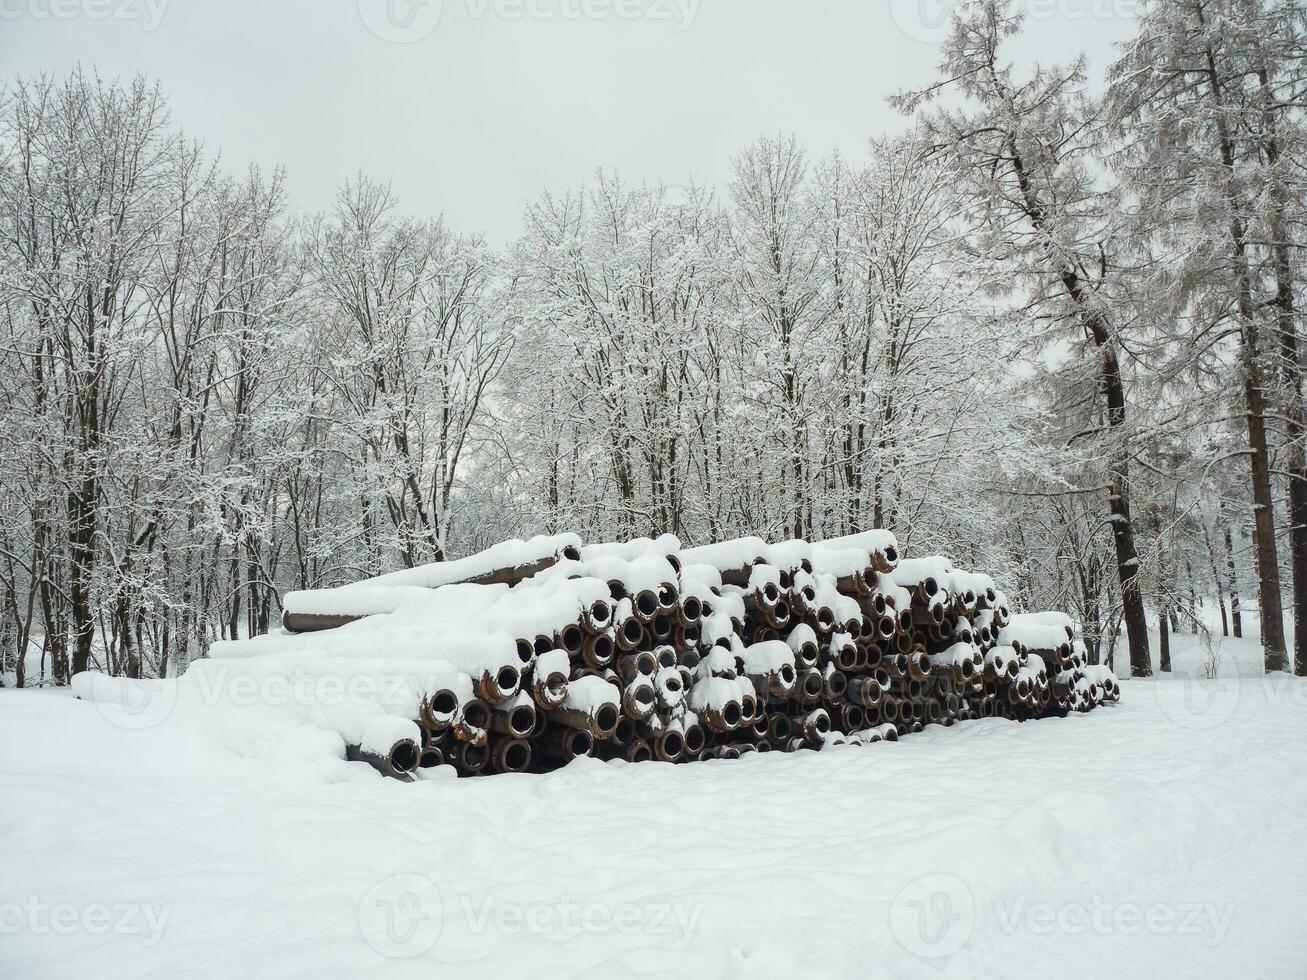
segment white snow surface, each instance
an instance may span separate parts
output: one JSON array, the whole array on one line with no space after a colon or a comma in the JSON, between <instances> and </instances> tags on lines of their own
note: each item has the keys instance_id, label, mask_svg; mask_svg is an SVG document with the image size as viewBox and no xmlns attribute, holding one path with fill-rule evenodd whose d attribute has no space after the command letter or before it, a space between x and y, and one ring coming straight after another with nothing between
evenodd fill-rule
<instances>
[{"instance_id":1,"label":"white snow surface","mask_svg":"<svg viewBox=\"0 0 1307 980\"><path fill-rule=\"evenodd\" d=\"M510 569L557 556L566 548L574 548L579 552L582 546L581 538L571 532L554 535L541 535L527 540L513 539L501 542L479 553L460 559L423 565L369 578L344 588L361 588L375 586L415 586L425 588L435 588L502 569Z\"/></svg>"},{"instance_id":2,"label":"white snow surface","mask_svg":"<svg viewBox=\"0 0 1307 980\"><path fill-rule=\"evenodd\" d=\"M1229 977L1294 980L1307 975L1307 933L1301 927L1307 852L1300 843L1307 793L1307 682L1256 672L1256 643L1225 640L1218 680L1201 679L1204 654L1190 635L1172 637L1175 676L1122 682L1123 702L1082 715L1020 724L990 718L877 744L675 766L580 760L552 774L456 779L437 769L406 785L344 760L340 736L278 710L175 702L163 695L129 709L73 699L68 692L0 691L0 976L18 978L190 978L673 977L1103 978L1126 980ZM50 911L69 916L52 929Z\"/></svg>"},{"instance_id":3,"label":"white snow surface","mask_svg":"<svg viewBox=\"0 0 1307 980\"><path fill-rule=\"evenodd\" d=\"M838 578L851 575L860 575L870 566L870 555L865 549L855 548L830 548L818 546L813 548L811 557L814 570L817 574L829 574Z\"/></svg>"},{"instance_id":4,"label":"white snow surface","mask_svg":"<svg viewBox=\"0 0 1307 980\"><path fill-rule=\"evenodd\" d=\"M677 554L681 549L681 543L675 535L664 534L655 539L644 537L637 538L624 542L605 542L588 545L581 549L581 556L583 560L602 557L616 557L630 562L647 554L662 556Z\"/></svg>"},{"instance_id":5,"label":"white snow surface","mask_svg":"<svg viewBox=\"0 0 1307 980\"><path fill-rule=\"evenodd\" d=\"M888 530L874 529L830 539L817 543L820 547L832 549L857 548L869 551L878 551L883 553L886 549L892 547L897 550L898 546L897 540L894 534Z\"/></svg>"},{"instance_id":6,"label":"white snow surface","mask_svg":"<svg viewBox=\"0 0 1307 980\"><path fill-rule=\"evenodd\" d=\"M760 538L749 536L722 542L712 543L682 550L679 557L683 566L697 564L709 565L720 571L742 569L767 556L769 545Z\"/></svg>"},{"instance_id":7,"label":"white snow surface","mask_svg":"<svg viewBox=\"0 0 1307 980\"><path fill-rule=\"evenodd\" d=\"M1028 615L1015 615L1010 622L999 631L997 642L1002 645L1021 644L1028 648L1035 649L1054 650L1070 641L1063 626Z\"/></svg>"},{"instance_id":8,"label":"white snow surface","mask_svg":"<svg viewBox=\"0 0 1307 980\"><path fill-rule=\"evenodd\" d=\"M352 622L332 630L301 634L279 631L247 639L215 642L209 649L213 659L244 659L278 654L325 657L430 658L448 662L467 673L478 674L509 664L518 665L515 638L533 639L537 634L551 634L569 624L575 624L582 610L598 599L609 600L610 594L605 581L586 577L570 579L560 577L522 583L516 586L456 584L427 590L391 589L409 596L392 611ZM352 589L339 589L336 593L348 594Z\"/></svg>"},{"instance_id":9,"label":"white snow surface","mask_svg":"<svg viewBox=\"0 0 1307 980\"><path fill-rule=\"evenodd\" d=\"M763 675L778 672L784 665L795 666L795 652L786 640L775 640L756 643L746 646L743 657L744 670L747 675Z\"/></svg>"}]
</instances>

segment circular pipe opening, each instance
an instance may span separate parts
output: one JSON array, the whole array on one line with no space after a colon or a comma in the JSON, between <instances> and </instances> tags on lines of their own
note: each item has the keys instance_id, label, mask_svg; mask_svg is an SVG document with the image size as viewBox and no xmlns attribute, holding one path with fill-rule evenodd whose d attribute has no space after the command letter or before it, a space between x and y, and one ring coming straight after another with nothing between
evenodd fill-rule
<instances>
[{"instance_id":1,"label":"circular pipe opening","mask_svg":"<svg viewBox=\"0 0 1307 980\"><path fill-rule=\"evenodd\" d=\"M619 712L614 705L605 703L599 707L595 715L595 724L599 731L610 735L615 729L619 720Z\"/></svg>"},{"instance_id":2,"label":"circular pipe opening","mask_svg":"<svg viewBox=\"0 0 1307 980\"><path fill-rule=\"evenodd\" d=\"M659 668L676 666L676 652L674 647L668 646L662 646L656 653L656 662Z\"/></svg>"},{"instance_id":3,"label":"circular pipe opening","mask_svg":"<svg viewBox=\"0 0 1307 980\"><path fill-rule=\"evenodd\" d=\"M833 700L844 696L847 689L847 678L841 673L835 673L828 678L828 686Z\"/></svg>"},{"instance_id":4,"label":"circular pipe opening","mask_svg":"<svg viewBox=\"0 0 1307 980\"><path fill-rule=\"evenodd\" d=\"M429 746L422 751L419 764L419 768L433 768L444 764L444 756L443 752L439 747L433 746Z\"/></svg>"},{"instance_id":5,"label":"circular pipe opening","mask_svg":"<svg viewBox=\"0 0 1307 980\"><path fill-rule=\"evenodd\" d=\"M686 598L682 602L682 610L686 618L693 622L699 620L702 614L702 604L698 598L691 596Z\"/></svg>"},{"instance_id":6,"label":"circular pipe opening","mask_svg":"<svg viewBox=\"0 0 1307 980\"><path fill-rule=\"evenodd\" d=\"M464 767L471 771L478 771L486 766L489 760L489 748L484 746L475 746L469 743L463 743L461 755Z\"/></svg>"},{"instance_id":7,"label":"circular pipe opening","mask_svg":"<svg viewBox=\"0 0 1307 980\"><path fill-rule=\"evenodd\" d=\"M661 608L669 608L675 604L678 598L678 592L671 584L663 583L658 590L658 603Z\"/></svg>"},{"instance_id":8,"label":"circular pipe opening","mask_svg":"<svg viewBox=\"0 0 1307 980\"><path fill-rule=\"evenodd\" d=\"M884 550L883 553L888 563L895 566L899 560L899 556L896 547L892 545L887 545Z\"/></svg>"},{"instance_id":9,"label":"circular pipe opening","mask_svg":"<svg viewBox=\"0 0 1307 980\"><path fill-rule=\"evenodd\" d=\"M566 559L573 561L579 561L581 558L580 550L575 546L571 545L566 545L562 550L562 556Z\"/></svg>"},{"instance_id":10,"label":"circular pipe opening","mask_svg":"<svg viewBox=\"0 0 1307 980\"><path fill-rule=\"evenodd\" d=\"M641 592L636 596L635 603L635 607L645 618L652 618L658 610L658 602L657 595L651 591L646 590Z\"/></svg>"},{"instance_id":11,"label":"circular pipe opening","mask_svg":"<svg viewBox=\"0 0 1307 980\"><path fill-rule=\"evenodd\" d=\"M779 591L775 583L769 582L764 585L762 595L766 602L771 603L777 602L779 598Z\"/></svg>"},{"instance_id":12,"label":"circular pipe opening","mask_svg":"<svg viewBox=\"0 0 1307 980\"><path fill-rule=\"evenodd\" d=\"M664 734L661 741L661 750L663 757L669 761L673 761L682 755L685 745L684 740L679 732L672 731Z\"/></svg>"},{"instance_id":13,"label":"circular pipe opening","mask_svg":"<svg viewBox=\"0 0 1307 980\"><path fill-rule=\"evenodd\" d=\"M701 727L697 725L692 725L686 728L684 735L684 745L685 749L691 752L696 753L700 752L704 747L706 739L705 733Z\"/></svg>"},{"instance_id":14,"label":"circular pipe opening","mask_svg":"<svg viewBox=\"0 0 1307 980\"><path fill-rule=\"evenodd\" d=\"M547 653L551 652L554 648L554 643L552 638L542 635L538 635L534 642L534 651L537 656L542 656Z\"/></svg>"},{"instance_id":15,"label":"circular pipe opening","mask_svg":"<svg viewBox=\"0 0 1307 980\"><path fill-rule=\"evenodd\" d=\"M536 651L533 645L530 641L523 639L516 640L516 653L520 661L525 664L529 664L534 657Z\"/></svg>"},{"instance_id":16,"label":"circular pipe opening","mask_svg":"<svg viewBox=\"0 0 1307 980\"><path fill-rule=\"evenodd\" d=\"M790 616L790 607L788 603L783 600L778 600L775 606L774 613L775 618L781 622L789 621Z\"/></svg>"},{"instance_id":17,"label":"circular pipe opening","mask_svg":"<svg viewBox=\"0 0 1307 980\"><path fill-rule=\"evenodd\" d=\"M614 579L607 583L610 594L614 602L619 602L624 599L629 595L623 582L619 579Z\"/></svg>"},{"instance_id":18,"label":"circular pipe opening","mask_svg":"<svg viewBox=\"0 0 1307 980\"><path fill-rule=\"evenodd\" d=\"M722 710L722 717L725 724L732 728L737 727L741 720L741 708L739 704L735 702L728 702Z\"/></svg>"},{"instance_id":19,"label":"circular pipe opening","mask_svg":"<svg viewBox=\"0 0 1307 980\"><path fill-rule=\"evenodd\" d=\"M670 616L663 614L659 614L654 617L653 624L653 634L659 639L665 639L671 636L673 625Z\"/></svg>"},{"instance_id":20,"label":"circular pipe opening","mask_svg":"<svg viewBox=\"0 0 1307 980\"><path fill-rule=\"evenodd\" d=\"M389 756L390 765L397 771L407 773L418 768L420 760L420 753L415 743L409 740L404 740L394 745Z\"/></svg>"},{"instance_id":21,"label":"circular pipe opening","mask_svg":"<svg viewBox=\"0 0 1307 980\"><path fill-rule=\"evenodd\" d=\"M507 665L500 668L496 675L496 683L501 693L506 696L510 696L517 691L520 685L520 672L515 668Z\"/></svg>"},{"instance_id":22,"label":"circular pipe opening","mask_svg":"<svg viewBox=\"0 0 1307 980\"><path fill-rule=\"evenodd\" d=\"M574 758L587 755L591 752L593 745L593 737L590 732L582 730L573 730L567 740L567 749Z\"/></svg>"},{"instance_id":23,"label":"circular pipe opening","mask_svg":"<svg viewBox=\"0 0 1307 980\"><path fill-rule=\"evenodd\" d=\"M628 744L636 737L635 721L627 716L623 716L619 721L615 728L610 740L621 746Z\"/></svg>"},{"instance_id":24,"label":"circular pipe opening","mask_svg":"<svg viewBox=\"0 0 1307 980\"><path fill-rule=\"evenodd\" d=\"M821 677L815 673L807 673L803 680L803 693L810 699L815 699L821 696L823 685Z\"/></svg>"},{"instance_id":25,"label":"circular pipe opening","mask_svg":"<svg viewBox=\"0 0 1307 980\"><path fill-rule=\"evenodd\" d=\"M783 664L779 671L779 675L781 680L786 687L791 687L795 682L797 678L795 668L789 664Z\"/></svg>"},{"instance_id":26,"label":"circular pipe opening","mask_svg":"<svg viewBox=\"0 0 1307 980\"><path fill-rule=\"evenodd\" d=\"M536 718L534 709L524 704L514 708L510 715L510 727L515 734L524 738L534 730Z\"/></svg>"},{"instance_id":27,"label":"circular pipe opening","mask_svg":"<svg viewBox=\"0 0 1307 980\"><path fill-rule=\"evenodd\" d=\"M813 726L819 734L827 734L831 729L831 724L829 716L824 712L818 712L813 720Z\"/></svg>"},{"instance_id":28,"label":"circular pipe opening","mask_svg":"<svg viewBox=\"0 0 1307 980\"><path fill-rule=\"evenodd\" d=\"M615 646L613 638L604 633L594 636L591 648L596 659L602 661L610 660L615 654Z\"/></svg>"},{"instance_id":29,"label":"circular pipe opening","mask_svg":"<svg viewBox=\"0 0 1307 980\"><path fill-rule=\"evenodd\" d=\"M576 653L580 651L584 641L584 634L579 625L575 624L569 624L560 632L560 642L564 650L570 653Z\"/></svg>"},{"instance_id":30,"label":"circular pipe opening","mask_svg":"<svg viewBox=\"0 0 1307 980\"><path fill-rule=\"evenodd\" d=\"M522 772L530 765L531 757L531 750L529 744L523 741L514 741L502 752L503 768L512 772Z\"/></svg>"},{"instance_id":31,"label":"circular pipe opening","mask_svg":"<svg viewBox=\"0 0 1307 980\"><path fill-rule=\"evenodd\" d=\"M652 753L647 743L643 741L639 741L632 745L626 756L628 761L634 763L646 762L652 760Z\"/></svg>"},{"instance_id":32,"label":"circular pipe opening","mask_svg":"<svg viewBox=\"0 0 1307 980\"><path fill-rule=\"evenodd\" d=\"M474 728L484 729L488 726L490 715L490 709L485 703L479 700L472 700L465 704L463 710L463 721L468 725Z\"/></svg>"},{"instance_id":33,"label":"circular pipe opening","mask_svg":"<svg viewBox=\"0 0 1307 980\"><path fill-rule=\"evenodd\" d=\"M458 709L458 700L454 692L447 689L443 689L432 694L429 702L431 713L439 718L451 718Z\"/></svg>"},{"instance_id":34,"label":"circular pipe opening","mask_svg":"<svg viewBox=\"0 0 1307 980\"><path fill-rule=\"evenodd\" d=\"M590 608L590 620L597 627L601 627L608 623L612 615L612 609L609 603L598 599Z\"/></svg>"}]
</instances>

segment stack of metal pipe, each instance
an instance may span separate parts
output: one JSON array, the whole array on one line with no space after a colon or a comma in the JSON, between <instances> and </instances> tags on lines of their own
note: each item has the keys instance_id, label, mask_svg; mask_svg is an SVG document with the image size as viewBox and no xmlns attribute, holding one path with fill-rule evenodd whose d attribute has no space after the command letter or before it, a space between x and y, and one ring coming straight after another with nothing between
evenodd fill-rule
<instances>
[{"instance_id":1,"label":"stack of metal pipe","mask_svg":"<svg viewBox=\"0 0 1307 980\"><path fill-rule=\"evenodd\" d=\"M451 566L365 582L344 602L320 592L288 595L283 623L290 632L336 630L359 617L395 615L398 604L376 590L478 585L502 589L481 620L449 624L452 630L510 636L503 662L479 661L476 670L432 673L462 680L419 692L414 727L403 734L382 726L380 737L351 747L351 755L401 779L436 765L452 765L461 774L543 771L584 755L635 762L735 758L750 752L814 750L895 740L930 726L995 716L1019 721L1086 711L1121 695L1115 678L1107 668L1090 665L1070 618L1058 612L1015 615L991 577L955 568L945 557L902 560L892 533L871 531L816 543L796 540L771 543L754 536L685 549L673 536L585 546L566 534L504 551L512 566L479 556L465 559L468 579ZM433 640L430 656L442 658L442 642Z\"/></svg>"}]
</instances>

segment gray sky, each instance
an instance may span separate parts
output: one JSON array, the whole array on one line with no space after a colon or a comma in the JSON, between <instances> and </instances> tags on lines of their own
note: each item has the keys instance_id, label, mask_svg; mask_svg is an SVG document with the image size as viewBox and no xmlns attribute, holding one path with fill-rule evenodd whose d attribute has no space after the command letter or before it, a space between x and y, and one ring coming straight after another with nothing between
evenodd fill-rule
<instances>
[{"instance_id":1,"label":"gray sky","mask_svg":"<svg viewBox=\"0 0 1307 980\"><path fill-rule=\"evenodd\" d=\"M725 184L732 155L760 133L793 132L818 156L838 145L847 156L859 154L867 138L904 125L883 103L884 94L930 80L937 60L934 25L949 0L428 0L413 6L402 0L0 0L0 61L7 74L65 70L78 63L107 75L148 74L170 93L175 122L222 153L226 170L241 170L250 162L287 168L292 206L310 211L329 206L336 185L359 170L392 182L407 213L444 216L459 231L485 231L495 243L515 237L523 205L546 188L574 187L600 166L616 168L631 180ZM1097 72L1110 60L1113 43L1129 36L1135 0L1031 0L1032 18L1015 55L1062 61L1084 49Z\"/></svg>"}]
</instances>

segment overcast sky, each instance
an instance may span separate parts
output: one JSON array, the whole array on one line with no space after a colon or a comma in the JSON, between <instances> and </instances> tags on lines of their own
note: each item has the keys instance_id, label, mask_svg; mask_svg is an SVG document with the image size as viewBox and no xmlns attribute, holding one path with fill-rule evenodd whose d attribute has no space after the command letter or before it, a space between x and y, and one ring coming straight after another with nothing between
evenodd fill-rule
<instances>
[{"instance_id":1,"label":"overcast sky","mask_svg":"<svg viewBox=\"0 0 1307 980\"><path fill-rule=\"evenodd\" d=\"M292 206L311 211L329 206L336 185L359 170L393 183L408 213L445 216L458 231L484 231L497 243L516 236L523 204L546 188L574 187L600 166L616 168L631 179L724 184L732 155L759 133L793 132L817 155L838 146L848 155L860 154L867 138L904 125L883 103L884 94L931 79L937 56L935 23L946 0L442 0L146 0L0 0L0 61L7 73L62 72L78 63L107 75L148 74L170 93L175 122L222 153L228 171L253 163L287 168ZM1035 13L1016 55L1059 61L1086 50L1097 73L1111 57L1114 43L1130 36L1133 0L1029 0Z\"/></svg>"}]
</instances>

